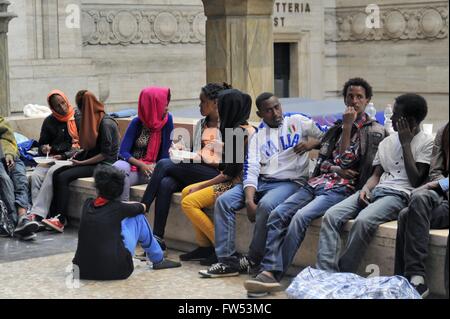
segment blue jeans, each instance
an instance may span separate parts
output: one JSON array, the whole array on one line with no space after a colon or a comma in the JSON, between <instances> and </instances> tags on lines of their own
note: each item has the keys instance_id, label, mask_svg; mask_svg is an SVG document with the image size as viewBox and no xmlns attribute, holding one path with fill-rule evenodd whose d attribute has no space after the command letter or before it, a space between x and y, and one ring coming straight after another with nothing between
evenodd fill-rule
<instances>
[{"instance_id":1,"label":"blue jeans","mask_svg":"<svg viewBox=\"0 0 450 319\"><path fill-rule=\"evenodd\" d=\"M20 159L16 159L14 168L9 172L4 167L0 162L0 173L1 199L3 200L11 218L16 224L18 220L17 213L17 207L25 208L29 208L28 180L26 174L26 169L24 163Z\"/></svg>"},{"instance_id":2,"label":"blue jeans","mask_svg":"<svg viewBox=\"0 0 450 319\"><path fill-rule=\"evenodd\" d=\"M306 234L307 229L313 220L322 216L328 208L345 199L350 193L347 187L342 187L326 190L321 184L315 188L305 184L300 190L274 209L269 216L268 225L269 232L267 238L265 255L262 264L262 269L273 272L276 278L280 280L291 264Z\"/></svg>"},{"instance_id":3,"label":"blue jeans","mask_svg":"<svg viewBox=\"0 0 450 319\"><path fill-rule=\"evenodd\" d=\"M242 184L238 184L228 191L223 194L216 200L214 212L215 239L216 251L219 261L235 266L239 263L235 253L236 212L245 207L245 195ZM264 252L267 230L266 222L270 212L279 204L296 191L301 186L297 183L286 181L265 181L259 180L256 195L256 200L258 204L256 214L256 219L253 237L250 246L249 258L255 263L258 263Z\"/></svg>"},{"instance_id":4,"label":"blue jeans","mask_svg":"<svg viewBox=\"0 0 450 319\"><path fill-rule=\"evenodd\" d=\"M329 271L356 272L359 265L369 244L380 224L397 219L397 216L401 209L408 205L408 196L401 192L391 189L378 187L372 191L373 202L364 208L359 205L358 200L360 192L356 193L350 197L328 210L324 216L320 232L319 244L317 260L317 268ZM356 218L348 237L347 243L341 258L340 256L341 244L340 231L347 221Z\"/></svg>"},{"instance_id":5,"label":"blue jeans","mask_svg":"<svg viewBox=\"0 0 450 319\"><path fill-rule=\"evenodd\" d=\"M191 163L175 163L170 159L161 159L157 164L149 181L141 202L147 205L147 210L155 199L155 205L154 234L159 237L163 238L173 193L180 191L186 186L208 180L215 177L220 173L217 169L203 164Z\"/></svg>"},{"instance_id":6,"label":"blue jeans","mask_svg":"<svg viewBox=\"0 0 450 319\"><path fill-rule=\"evenodd\" d=\"M151 228L145 216L142 214L137 216L124 219L121 224L122 233L123 241L125 246L130 252L133 257L135 250L138 241L141 245L141 246L145 251L149 260L153 263L160 263L163 259L163 253L158 242L154 238L152 233Z\"/></svg>"}]
</instances>

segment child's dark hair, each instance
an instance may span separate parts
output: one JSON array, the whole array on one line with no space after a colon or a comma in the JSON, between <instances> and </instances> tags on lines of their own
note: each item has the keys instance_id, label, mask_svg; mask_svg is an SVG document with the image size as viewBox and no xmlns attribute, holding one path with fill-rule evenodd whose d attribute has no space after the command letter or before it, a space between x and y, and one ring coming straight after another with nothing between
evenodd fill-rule
<instances>
[{"instance_id":1,"label":"child's dark hair","mask_svg":"<svg viewBox=\"0 0 450 319\"><path fill-rule=\"evenodd\" d=\"M201 90L209 100L213 100L217 99L220 92L227 89L231 89L233 87L225 82L221 83L223 84L215 83L210 83L203 87L202 88Z\"/></svg>"},{"instance_id":2,"label":"child's dark hair","mask_svg":"<svg viewBox=\"0 0 450 319\"><path fill-rule=\"evenodd\" d=\"M403 114L406 118L413 118L419 123L423 121L427 115L428 109L426 100L421 96L417 94L413 93L407 93L397 97L395 100L396 105L402 106L402 110Z\"/></svg>"},{"instance_id":3,"label":"child's dark hair","mask_svg":"<svg viewBox=\"0 0 450 319\"><path fill-rule=\"evenodd\" d=\"M372 98L373 94L371 85L365 80L362 78L357 77L355 78L349 79L344 85L344 87L342 93L343 97L345 98L347 94L347 91L350 86L359 86L364 88L366 98L370 100Z\"/></svg>"},{"instance_id":4,"label":"child's dark hair","mask_svg":"<svg viewBox=\"0 0 450 319\"><path fill-rule=\"evenodd\" d=\"M119 197L123 193L125 175L123 172L112 166L106 165L99 165L94 172L95 186L98 192L99 196L109 200L113 200Z\"/></svg>"},{"instance_id":5,"label":"child's dark hair","mask_svg":"<svg viewBox=\"0 0 450 319\"><path fill-rule=\"evenodd\" d=\"M255 102L258 109L259 110L261 109L263 102L269 99L274 96L274 94L269 92L265 92L261 94L257 97L257 98Z\"/></svg>"}]
</instances>

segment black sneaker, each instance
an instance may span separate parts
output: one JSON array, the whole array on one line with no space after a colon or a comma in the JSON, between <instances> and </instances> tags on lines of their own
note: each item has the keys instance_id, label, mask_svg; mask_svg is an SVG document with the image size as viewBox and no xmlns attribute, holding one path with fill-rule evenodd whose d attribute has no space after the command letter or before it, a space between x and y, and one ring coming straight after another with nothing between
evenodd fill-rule
<instances>
[{"instance_id":1,"label":"black sneaker","mask_svg":"<svg viewBox=\"0 0 450 319\"><path fill-rule=\"evenodd\" d=\"M239 259L239 273L244 274L248 274L249 272L250 267L251 263L247 256L242 255Z\"/></svg>"},{"instance_id":2,"label":"black sneaker","mask_svg":"<svg viewBox=\"0 0 450 319\"><path fill-rule=\"evenodd\" d=\"M429 290L428 286L425 284L420 284L416 285L412 283L411 284L416 290L422 298L423 299L424 299L429 296L430 291Z\"/></svg>"},{"instance_id":3,"label":"black sneaker","mask_svg":"<svg viewBox=\"0 0 450 319\"><path fill-rule=\"evenodd\" d=\"M199 247L194 250L190 252L183 254L179 255L180 260L185 261L199 261L207 259L210 255L214 253L214 247Z\"/></svg>"},{"instance_id":4,"label":"black sneaker","mask_svg":"<svg viewBox=\"0 0 450 319\"><path fill-rule=\"evenodd\" d=\"M214 251L213 253L209 255L206 259L200 261L200 265L207 266L212 266L212 265L217 263L218 261L218 259Z\"/></svg>"},{"instance_id":5,"label":"black sneaker","mask_svg":"<svg viewBox=\"0 0 450 319\"><path fill-rule=\"evenodd\" d=\"M30 221L34 221L38 223L38 228L37 232L40 232L46 230L46 225L42 223L43 218L41 216L34 214L30 213L32 214L28 214L27 216Z\"/></svg>"},{"instance_id":6,"label":"black sneaker","mask_svg":"<svg viewBox=\"0 0 450 319\"><path fill-rule=\"evenodd\" d=\"M247 291L248 295L252 297L260 296L262 294L266 294L272 292L281 291L281 284L275 279L261 272L256 277L251 279L244 282L244 286Z\"/></svg>"},{"instance_id":7,"label":"black sneaker","mask_svg":"<svg viewBox=\"0 0 450 319\"><path fill-rule=\"evenodd\" d=\"M38 231L39 227L38 223L35 221L31 221L26 217L28 216L24 216L20 217L19 221L14 231L14 234L23 237L27 236Z\"/></svg>"},{"instance_id":8,"label":"black sneaker","mask_svg":"<svg viewBox=\"0 0 450 319\"><path fill-rule=\"evenodd\" d=\"M235 268L224 263L217 263L213 265L207 270L203 270L199 271L199 273L202 277L207 278L215 278L224 277L239 276L239 270Z\"/></svg>"}]
</instances>

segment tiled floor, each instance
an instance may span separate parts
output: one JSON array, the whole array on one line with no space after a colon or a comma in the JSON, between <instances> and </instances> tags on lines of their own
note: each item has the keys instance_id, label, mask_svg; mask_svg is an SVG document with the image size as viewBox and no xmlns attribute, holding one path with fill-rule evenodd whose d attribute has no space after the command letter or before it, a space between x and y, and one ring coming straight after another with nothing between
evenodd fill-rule
<instances>
[{"instance_id":1,"label":"tiled floor","mask_svg":"<svg viewBox=\"0 0 450 319\"><path fill-rule=\"evenodd\" d=\"M0 298L54 298L104 298L195 299L207 299L211 298L224 299L234 299L247 298L243 283L249 276L243 275L236 277L217 279L201 279L197 272L204 267L195 262L184 262L181 268L154 271L144 262L135 261L135 271L127 280L102 282L98 281L87 281L73 282L71 274L71 262L76 248L77 236L76 230L68 230L63 234L51 234L47 232L39 233L36 242L23 242L13 239L0 238ZM170 251L168 257L178 261L179 251ZM269 298L286 298L286 293L280 292L269 296Z\"/></svg>"}]
</instances>

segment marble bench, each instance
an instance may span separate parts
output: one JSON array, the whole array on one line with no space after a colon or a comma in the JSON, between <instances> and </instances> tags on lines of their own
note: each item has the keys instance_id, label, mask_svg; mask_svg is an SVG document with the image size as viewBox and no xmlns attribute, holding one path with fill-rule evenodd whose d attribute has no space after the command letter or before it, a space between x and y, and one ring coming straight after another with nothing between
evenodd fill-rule
<instances>
[{"instance_id":1,"label":"marble bench","mask_svg":"<svg viewBox=\"0 0 450 319\"><path fill-rule=\"evenodd\" d=\"M397 221L391 221L380 226L364 258L358 273L363 276L371 274L392 275L394 266L394 255ZM195 237L190 222L182 212L180 207L181 193L174 193L166 230L165 238L170 248L186 251L195 248ZM427 263L429 285L432 293L441 296L445 296L444 277L444 267L448 230L431 230L430 253ZM309 228L305 239L295 258L289 273L293 275L303 267L315 264L321 219L316 219ZM95 191L93 178L81 178L71 184L70 206L69 215L76 223L79 219L82 204L86 198L95 196ZM236 245L239 252L246 252L252 236L254 226L247 219L245 210L240 210L237 215ZM143 195L146 185L138 185L131 188L131 200L139 201ZM352 224L352 220L345 225L343 237L345 239ZM152 205L149 216L149 220L153 225L153 215L154 209Z\"/></svg>"}]
</instances>

